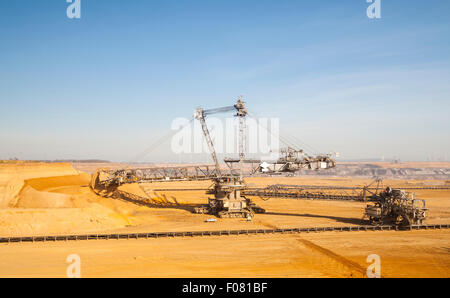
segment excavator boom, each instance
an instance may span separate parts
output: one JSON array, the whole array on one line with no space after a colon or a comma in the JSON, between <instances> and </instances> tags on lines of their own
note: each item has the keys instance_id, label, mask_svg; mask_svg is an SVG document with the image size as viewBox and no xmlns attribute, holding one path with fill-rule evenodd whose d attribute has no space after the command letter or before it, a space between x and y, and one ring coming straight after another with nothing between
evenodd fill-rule
<instances>
[{"instance_id":1,"label":"excavator boom","mask_svg":"<svg viewBox=\"0 0 450 298\"><path fill-rule=\"evenodd\" d=\"M195 110L194 114L194 118L198 119L201 124L204 136L206 141L216 169L217 177L221 179L222 175L215 148L206 123L206 116L209 115L228 112L236 110L237 111L236 116L239 117L239 151L240 160L244 160L244 124L244 118L247 114L247 109L246 111L245 105L241 98L239 98L236 104L232 106L218 108L206 110L200 107ZM242 175L242 169L241 171L241 177Z\"/></svg>"}]
</instances>

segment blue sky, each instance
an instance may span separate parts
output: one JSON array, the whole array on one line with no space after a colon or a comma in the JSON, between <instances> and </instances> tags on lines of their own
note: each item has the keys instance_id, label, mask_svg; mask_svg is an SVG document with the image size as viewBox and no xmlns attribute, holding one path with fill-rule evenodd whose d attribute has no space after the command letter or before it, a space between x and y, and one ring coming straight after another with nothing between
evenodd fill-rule
<instances>
[{"instance_id":1,"label":"blue sky","mask_svg":"<svg viewBox=\"0 0 450 298\"><path fill-rule=\"evenodd\" d=\"M23 159L72 159L99 158L120 161L128 161L151 145L157 137L169 130L172 120L177 117L190 117L194 108L200 105L211 108L229 105L242 93L250 110L259 116L278 117L283 131L324 152L338 151L344 159L395 157L405 160L445 159L450 152L450 30L449 1L381 0L382 19L369 19L366 15L366 0L320 1L269 1L265 0L217 1L157 1L81 0L81 19L67 19L65 0L2 0L0 8L0 159L15 157ZM179 161L168 151L169 142L142 161Z\"/></svg>"}]
</instances>

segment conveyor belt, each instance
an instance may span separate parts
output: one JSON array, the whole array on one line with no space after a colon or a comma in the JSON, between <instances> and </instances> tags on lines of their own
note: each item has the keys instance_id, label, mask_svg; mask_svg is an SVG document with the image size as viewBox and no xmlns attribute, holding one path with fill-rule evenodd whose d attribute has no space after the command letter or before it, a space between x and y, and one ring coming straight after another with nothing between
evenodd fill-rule
<instances>
[{"instance_id":1,"label":"conveyor belt","mask_svg":"<svg viewBox=\"0 0 450 298\"><path fill-rule=\"evenodd\" d=\"M166 238L189 237L216 236L249 235L282 234L291 234L317 232L325 232L336 231L341 232L366 231L423 230L433 230L446 229L450 228L450 224L442 224L438 225L418 225L405 228L401 228L396 226L369 226L365 225L355 226L323 227L296 228L274 229L258 229L236 230L222 230L175 232L130 233L122 234L100 234L78 235L41 236L19 237L0 237L0 243L40 242L53 242L68 241L91 240L110 240L133 239L147 239Z\"/></svg>"}]
</instances>

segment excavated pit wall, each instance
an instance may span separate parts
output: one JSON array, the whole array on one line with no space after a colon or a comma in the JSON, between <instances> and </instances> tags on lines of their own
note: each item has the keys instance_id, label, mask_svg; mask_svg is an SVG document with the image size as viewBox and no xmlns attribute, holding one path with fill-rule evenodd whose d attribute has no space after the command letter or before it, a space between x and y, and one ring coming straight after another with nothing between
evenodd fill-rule
<instances>
[{"instance_id":1,"label":"excavated pit wall","mask_svg":"<svg viewBox=\"0 0 450 298\"><path fill-rule=\"evenodd\" d=\"M18 202L20 191L26 191L30 192L34 191L27 186L29 186L27 182L37 178L46 177L69 176L79 175L81 173L74 169L70 163L51 163L29 162L16 162L14 163L0 163L0 208L15 207Z\"/></svg>"}]
</instances>

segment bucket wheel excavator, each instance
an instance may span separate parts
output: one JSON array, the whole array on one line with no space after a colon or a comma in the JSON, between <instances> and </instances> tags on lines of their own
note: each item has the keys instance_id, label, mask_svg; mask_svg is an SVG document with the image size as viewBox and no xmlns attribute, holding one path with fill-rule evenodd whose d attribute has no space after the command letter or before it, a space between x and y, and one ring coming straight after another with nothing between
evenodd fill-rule
<instances>
[{"instance_id":1,"label":"bucket wheel excavator","mask_svg":"<svg viewBox=\"0 0 450 298\"><path fill-rule=\"evenodd\" d=\"M416 199L414 198L414 194L398 189L394 189L388 187L372 198L372 203L366 206L364 217L368 218L370 223L374 225L393 224L397 226L404 226L421 225L425 219L427 210L424 200Z\"/></svg>"},{"instance_id":2,"label":"bucket wheel excavator","mask_svg":"<svg viewBox=\"0 0 450 298\"><path fill-rule=\"evenodd\" d=\"M206 141L215 166L215 177L212 178L213 182L213 187L209 189L207 193L215 196L208 199L208 204L195 208L194 212L201 214L210 214L215 215L221 218L246 218L251 219L255 213L265 213L264 209L255 205L251 200L242 195L242 191L247 188L243 178L243 170L242 166L244 159L245 142L244 138L245 122L245 118L247 114L247 110L243 101L240 97L236 104L232 106L224 107L215 109L205 110L201 108L197 108L194 114L194 118L200 121L204 136ZM236 111L235 116L239 118L239 151L240 171L239 175L231 174L226 175L222 174L215 149L206 122L206 116L214 114L227 112Z\"/></svg>"},{"instance_id":3,"label":"bucket wheel excavator","mask_svg":"<svg viewBox=\"0 0 450 298\"><path fill-rule=\"evenodd\" d=\"M270 167L267 162L260 160L245 160L245 120L248 112L241 96L234 105L213 109L197 108L194 113L194 118L200 122L205 140L212 158L214 165L170 167L111 169L98 169L96 173L92 175L91 188L98 194L104 196L112 196L122 184L179 181L189 181L212 180L213 184L208 188L207 194L213 195L208 199L208 203L194 208L194 212L200 214L209 214L224 218L245 218L250 219L257 213L265 213L264 209L258 206L243 194L248 188L244 180L244 164L252 164L250 168L250 176L258 173L263 175L272 174L291 174L304 168L313 169L327 169L335 167L335 161L329 156L305 157L300 155L303 151L290 148L281 151L283 156L275 161L270 161ZM239 119L239 159L224 159L228 167L227 174L220 166L214 145L205 119L210 115L229 112L234 112L234 116ZM240 165L238 169L232 166L236 164Z\"/></svg>"}]
</instances>

